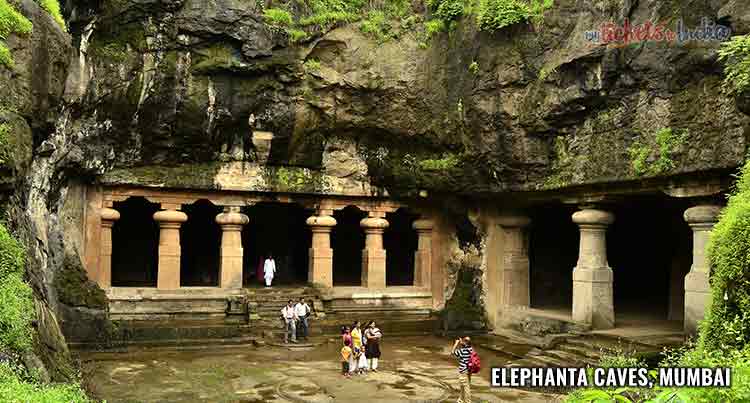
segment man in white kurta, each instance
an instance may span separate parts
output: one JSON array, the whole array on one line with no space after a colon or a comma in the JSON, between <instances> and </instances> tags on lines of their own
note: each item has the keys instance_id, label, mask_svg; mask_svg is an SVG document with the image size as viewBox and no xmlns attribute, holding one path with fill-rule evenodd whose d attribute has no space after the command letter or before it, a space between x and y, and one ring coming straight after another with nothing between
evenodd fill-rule
<instances>
[{"instance_id":1,"label":"man in white kurta","mask_svg":"<svg viewBox=\"0 0 750 403\"><path fill-rule=\"evenodd\" d=\"M272 257L268 257L265 261L263 270L264 272L264 276L265 282L267 287L270 287L276 271L276 267L274 259Z\"/></svg>"}]
</instances>

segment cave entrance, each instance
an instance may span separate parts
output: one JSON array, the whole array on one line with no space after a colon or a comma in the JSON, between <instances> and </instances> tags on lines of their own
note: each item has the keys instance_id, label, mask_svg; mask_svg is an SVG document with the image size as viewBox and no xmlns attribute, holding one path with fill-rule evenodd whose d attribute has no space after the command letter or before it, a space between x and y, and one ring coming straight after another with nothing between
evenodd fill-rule
<instances>
[{"instance_id":1,"label":"cave entrance","mask_svg":"<svg viewBox=\"0 0 750 403\"><path fill-rule=\"evenodd\" d=\"M571 206L560 204L554 204L536 207L531 215L531 226L529 230L530 288L530 303L532 308L543 310L570 317L572 312L572 273L578 259L579 239L579 230L571 218L576 209Z\"/></svg>"},{"instance_id":2,"label":"cave entrance","mask_svg":"<svg viewBox=\"0 0 750 403\"><path fill-rule=\"evenodd\" d=\"M418 245L418 237L416 232L412 227L413 222L417 219L417 215L412 214L402 207L395 212L386 214L386 218L389 224L384 233L383 238L384 249L386 250L386 286L410 286L414 284L414 274L415 268L414 255Z\"/></svg>"},{"instance_id":3,"label":"cave entrance","mask_svg":"<svg viewBox=\"0 0 750 403\"><path fill-rule=\"evenodd\" d=\"M207 200L199 200L192 204L184 205L181 210L188 216L187 221L181 225L180 232L181 253L180 264L180 283L181 287L198 286L219 286L221 228L215 221L216 216L221 213L222 208L214 205Z\"/></svg>"},{"instance_id":4,"label":"cave entrance","mask_svg":"<svg viewBox=\"0 0 750 403\"><path fill-rule=\"evenodd\" d=\"M615 216L615 221L609 228L607 234L607 251L609 264L614 274L613 286L616 327L628 326L631 322L642 322L646 320L662 321L667 320L682 321L684 309L684 277L689 272L692 261L692 232L682 218L684 210L689 207L684 201L662 195L631 197L627 201L609 208Z\"/></svg>"},{"instance_id":5,"label":"cave entrance","mask_svg":"<svg viewBox=\"0 0 750 403\"><path fill-rule=\"evenodd\" d=\"M114 208L120 213L120 219L113 224L112 231L112 275L111 279L113 287L156 287L157 283L159 231L158 223L153 219L153 214L160 209L158 204L149 202L144 197L131 197L124 201L112 203Z\"/></svg>"},{"instance_id":6,"label":"cave entrance","mask_svg":"<svg viewBox=\"0 0 750 403\"><path fill-rule=\"evenodd\" d=\"M311 244L311 232L305 221L313 213L294 203L261 202L252 206L243 208L243 212L249 217L250 221L243 229L242 234L243 256L243 277L245 286L263 286L263 260L270 255L275 259L277 269L272 285L302 285L308 282L308 250Z\"/></svg>"},{"instance_id":7,"label":"cave entrance","mask_svg":"<svg viewBox=\"0 0 750 403\"><path fill-rule=\"evenodd\" d=\"M331 233L331 244L333 251L333 286L361 286L362 264L362 251L365 246L365 235L363 230L360 226L360 222L363 218L368 217L366 213L353 206L349 206L343 209L335 211L333 215L337 222Z\"/></svg>"}]
</instances>

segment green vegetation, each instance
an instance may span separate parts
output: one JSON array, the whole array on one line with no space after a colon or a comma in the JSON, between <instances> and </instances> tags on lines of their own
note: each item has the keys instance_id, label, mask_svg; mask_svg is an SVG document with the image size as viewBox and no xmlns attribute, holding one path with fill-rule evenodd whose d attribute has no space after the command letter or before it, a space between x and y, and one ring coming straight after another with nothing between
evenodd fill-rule
<instances>
[{"instance_id":1,"label":"green vegetation","mask_svg":"<svg viewBox=\"0 0 750 403\"><path fill-rule=\"evenodd\" d=\"M4 362L0 364L0 401L11 403L84 403L90 401L78 384L59 384L45 385L34 381L33 377L23 376L19 375L19 373L23 374L24 370L17 366Z\"/></svg>"},{"instance_id":2,"label":"green vegetation","mask_svg":"<svg viewBox=\"0 0 750 403\"><path fill-rule=\"evenodd\" d=\"M276 8L271 8L264 10L264 18L270 25L283 27L287 27L291 26L293 22L292 15L287 11L282 9Z\"/></svg>"},{"instance_id":3,"label":"green vegetation","mask_svg":"<svg viewBox=\"0 0 750 403\"><path fill-rule=\"evenodd\" d=\"M10 353L12 357L31 350L34 343L32 328L35 311L32 288L23 279L25 268L25 253L23 248L2 223L0 225L0 351ZM90 402L78 384L65 384L43 385L15 359L0 362L0 401L7 402L57 403L82 402Z\"/></svg>"},{"instance_id":4,"label":"green vegetation","mask_svg":"<svg viewBox=\"0 0 750 403\"><path fill-rule=\"evenodd\" d=\"M674 155L685 141L689 132L685 130L674 130L670 128L662 128L655 135L653 144L639 140L635 142L629 147L628 151L630 155L632 169L636 176L641 176L646 175L653 176L662 174L675 168ZM654 154L654 163L648 163Z\"/></svg>"},{"instance_id":5,"label":"green vegetation","mask_svg":"<svg viewBox=\"0 0 750 403\"><path fill-rule=\"evenodd\" d=\"M711 308L701 328L700 347L710 350L733 350L743 348L747 349L750 342L750 161L743 168L738 181L718 224L714 227L708 251L712 269L711 276Z\"/></svg>"},{"instance_id":6,"label":"green vegetation","mask_svg":"<svg viewBox=\"0 0 750 403\"><path fill-rule=\"evenodd\" d=\"M15 9L7 0L0 0L0 64L9 67L14 67L13 59L10 51L4 41L9 35L13 33L21 35L28 35L32 30L32 23Z\"/></svg>"},{"instance_id":7,"label":"green vegetation","mask_svg":"<svg viewBox=\"0 0 750 403\"><path fill-rule=\"evenodd\" d=\"M477 21L481 30L490 31L495 31L514 24L529 22L538 23L542 21L544 12L553 6L553 0L532 0L528 1L520 0L480 0L479 8L477 14Z\"/></svg>"},{"instance_id":8,"label":"green vegetation","mask_svg":"<svg viewBox=\"0 0 750 403\"><path fill-rule=\"evenodd\" d=\"M320 71L321 65L320 61L316 59L307 59L303 64L304 68L306 72L316 72Z\"/></svg>"},{"instance_id":9,"label":"green vegetation","mask_svg":"<svg viewBox=\"0 0 750 403\"><path fill-rule=\"evenodd\" d=\"M299 29L287 29L287 33L288 33L290 37L290 41L293 43L297 43L302 41L308 38L308 34L304 31Z\"/></svg>"},{"instance_id":10,"label":"green vegetation","mask_svg":"<svg viewBox=\"0 0 750 403\"><path fill-rule=\"evenodd\" d=\"M472 62L469 66L469 70L471 74L476 75L479 73L479 66L477 62L476 61L472 61Z\"/></svg>"},{"instance_id":11,"label":"green vegetation","mask_svg":"<svg viewBox=\"0 0 750 403\"><path fill-rule=\"evenodd\" d=\"M36 0L42 8L46 10L52 17L62 30L67 32L66 24L62 16L59 1L57 0Z\"/></svg>"},{"instance_id":12,"label":"green vegetation","mask_svg":"<svg viewBox=\"0 0 750 403\"><path fill-rule=\"evenodd\" d=\"M743 35L731 38L731 40L723 43L720 50L718 59L725 64L725 75L723 87L726 92L732 94L738 94L750 88L750 35Z\"/></svg>"},{"instance_id":13,"label":"green vegetation","mask_svg":"<svg viewBox=\"0 0 750 403\"><path fill-rule=\"evenodd\" d=\"M8 163L10 156L9 143L9 139L11 127L8 123L0 123L0 166L3 166Z\"/></svg>"},{"instance_id":14,"label":"green vegetation","mask_svg":"<svg viewBox=\"0 0 750 403\"><path fill-rule=\"evenodd\" d=\"M363 21L360 26L360 29L363 33L368 34L380 42L386 42L396 36L396 35L389 19L383 11L371 11Z\"/></svg>"},{"instance_id":15,"label":"green vegetation","mask_svg":"<svg viewBox=\"0 0 750 403\"><path fill-rule=\"evenodd\" d=\"M419 161L418 165L422 170L427 171L443 171L451 169L457 167L459 164L459 159L456 155L452 154L444 154L442 158L436 159L426 159Z\"/></svg>"},{"instance_id":16,"label":"green vegetation","mask_svg":"<svg viewBox=\"0 0 750 403\"><path fill-rule=\"evenodd\" d=\"M31 329L31 323L33 319L34 311L31 288L23 281L25 258L25 252L17 240L13 238L4 225L0 224L0 351L7 350L22 352L30 349L32 344Z\"/></svg>"}]
</instances>

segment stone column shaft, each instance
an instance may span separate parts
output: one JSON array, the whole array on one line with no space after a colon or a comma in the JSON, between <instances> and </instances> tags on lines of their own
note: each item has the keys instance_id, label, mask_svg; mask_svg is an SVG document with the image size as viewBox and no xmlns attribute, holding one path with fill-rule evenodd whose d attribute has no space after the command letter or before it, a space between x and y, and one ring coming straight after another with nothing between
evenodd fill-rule
<instances>
[{"instance_id":1,"label":"stone column shaft","mask_svg":"<svg viewBox=\"0 0 750 403\"><path fill-rule=\"evenodd\" d=\"M158 263L157 288L167 290L180 289L180 261L181 251L179 230L183 222L187 221L187 215L184 213L175 209L167 209L155 213L153 217L159 224L160 230L158 253Z\"/></svg>"},{"instance_id":2,"label":"stone column shaft","mask_svg":"<svg viewBox=\"0 0 750 403\"><path fill-rule=\"evenodd\" d=\"M693 261L690 271L685 278L684 325L685 334L696 334L698 322L703 319L706 311L710 306L710 287L709 282L710 264L707 257L707 247L711 232L722 207L714 205L702 205L688 208L684 214L684 219L690 226L693 232Z\"/></svg>"},{"instance_id":3,"label":"stone column shaft","mask_svg":"<svg viewBox=\"0 0 750 403\"><path fill-rule=\"evenodd\" d=\"M366 235L365 248L362 254L362 286L369 288L385 288L386 284L386 252L383 248L383 234L385 229L390 224L384 218L372 217L361 219L360 224L364 229Z\"/></svg>"},{"instance_id":4,"label":"stone column shaft","mask_svg":"<svg viewBox=\"0 0 750 403\"><path fill-rule=\"evenodd\" d=\"M101 209L101 238L99 266L97 280L100 287L104 289L111 287L112 263L112 227L115 221L119 220L120 216L119 212L111 208L106 207Z\"/></svg>"},{"instance_id":5,"label":"stone column shaft","mask_svg":"<svg viewBox=\"0 0 750 403\"><path fill-rule=\"evenodd\" d=\"M523 216L508 216L499 218L499 224L503 230L503 254L502 277L503 286L501 305L505 307L513 306L526 307L530 306L529 257L524 228L530 224L530 218Z\"/></svg>"},{"instance_id":6,"label":"stone column shaft","mask_svg":"<svg viewBox=\"0 0 750 403\"><path fill-rule=\"evenodd\" d=\"M243 226L249 223L249 218L240 212L240 208L235 206L225 207L223 212L217 215L216 221L220 226L222 230L220 257L220 287L224 289L241 289L243 285L243 259L242 232Z\"/></svg>"},{"instance_id":7,"label":"stone column shaft","mask_svg":"<svg viewBox=\"0 0 750 403\"><path fill-rule=\"evenodd\" d=\"M336 224L336 220L332 216L322 214L317 216L312 216L307 219L306 224L311 227L312 237L311 245L309 252L308 282L314 284L318 284L325 287L333 287L333 251L330 245L330 234L333 228Z\"/></svg>"},{"instance_id":8,"label":"stone column shaft","mask_svg":"<svg viewBox=\"0 0 750 403\"><path fill-rule=\"evenodd\" d=\"M613 276L612 270L608 265L606 250L606 228L614 221L614 216L609 212L587 208L573 214L573 221L580 227L580 245L578 262L573 271L573 305L572 314L573 320L590 324L595 329L606 329L614 327Z\"/></svg>"},{"instance_id":9,"label":"stone column shaft","mask_svg":"<svg viewBox=\"0 0 750 403\"><path fill-rule=\"evenodd\" d=\"M423 287L427 287L431 285L432 257L432 236L433 222L426 219L415 220L412 226L417 232L418 236L418 246L415 252L414 267L414 286Z\"/></svg>"}]
</instances>

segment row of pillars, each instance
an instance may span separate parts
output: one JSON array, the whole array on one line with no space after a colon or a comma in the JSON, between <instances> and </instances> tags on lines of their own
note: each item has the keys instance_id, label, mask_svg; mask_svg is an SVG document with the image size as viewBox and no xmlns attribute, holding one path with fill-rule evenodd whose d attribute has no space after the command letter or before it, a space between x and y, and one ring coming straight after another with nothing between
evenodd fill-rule
<instances>
[{"instance_id":1,"label":"row of pillars","mask_svg":"<svg viewBox=\"0 0 750 403\"><path fill-rule=\"evenodd\" d=\"M615 218L612 213L590 207L584 207L573 214L572 219L578 226L580 231L579 256L576 266L573 270L573 286L572 319L576 321L589 324L596 329L614 328L613 273L608 264L606 246L606 231L608 226L613 223ZM717 220L721 207L714 205L699 205L686 210L683 217L693 231L693 261L690 271L685 278L684 330L688 333L695 333L698 321L702 320L710 302L709 276L710 266L706 254L706 250L711 231ZM503 287L501 305L507 307L530 307L529 259L523 229L530 224L529 218L521 216L500 217L498 224L503 228L504 250L501 278Z\"/></svg>"},{"instance_id":2,"label":"row of pillars","mask_svg":"<svg viewBox=\"0 0 750 403\"><path fill-rule=\"evenodd\" d=\"M179 205L161 205L164 209L155 213L152 218L159 223L159 231L157 289L171 290L180 288L180 226L189 219L186 214L179 210ZM242 227L250 222L247 215L240 213L240 206L227 206L216 218L216 222L222 229L220 252L220 287L226 289L242 289L243 268ZM333 287L333 250L330 243L330 234L337 223L330 210L321 210L318 215L310 217L305 221L312 231L312 241L309 250L308 282L326 287ZM362 252L362 286L375 289L386 287L386 252L383 247L383 233L389 225L383 212L370 212L368 217L361 220L360 225L366 233L365 246ZM418 232L418 247L415 253L414 286L428 286L430 282L432 246L432 231L433 225L430 220L422 219L414 221L413 228ZM120 217L120 213L111 207L101 209L101 240L100 269L97 281L102 288L111 288L112 246L112 226Z\"/></svg>"}]
</instances>

